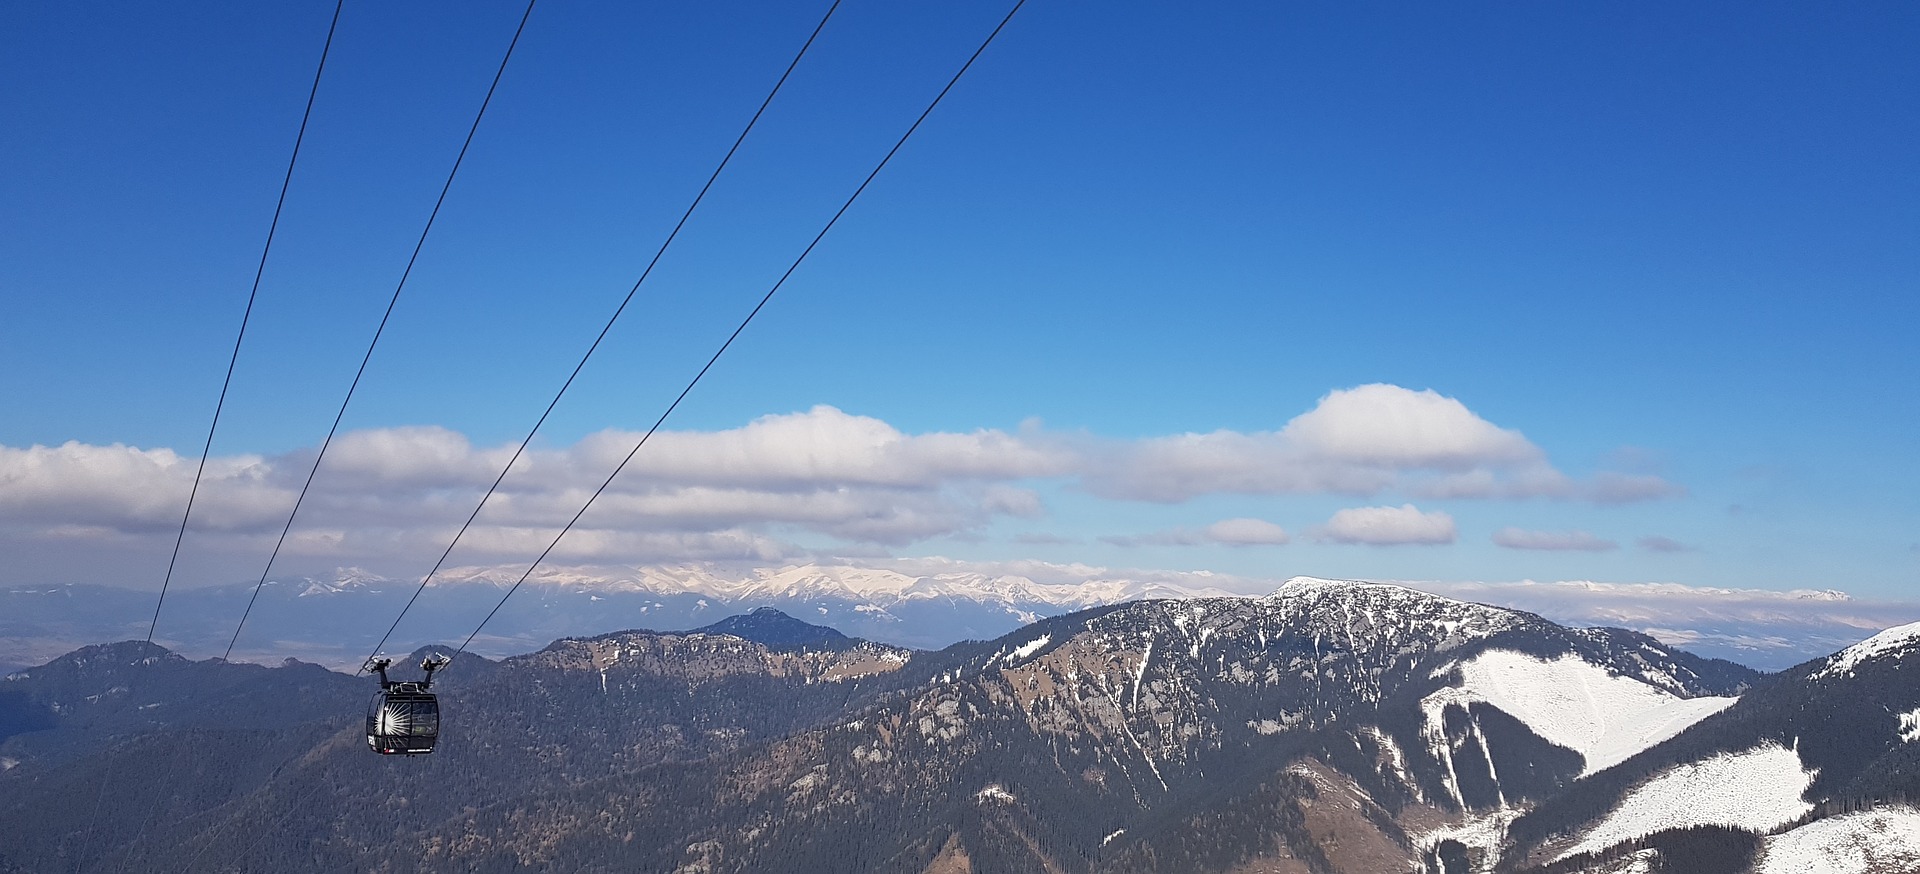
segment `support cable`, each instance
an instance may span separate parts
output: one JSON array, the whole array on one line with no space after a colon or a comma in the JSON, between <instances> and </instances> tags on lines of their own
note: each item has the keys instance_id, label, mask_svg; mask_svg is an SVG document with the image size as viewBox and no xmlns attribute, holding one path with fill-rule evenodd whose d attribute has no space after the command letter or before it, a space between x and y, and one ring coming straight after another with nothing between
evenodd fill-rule
<instances>
[{"instance_id":1,"label":"support cable","mask_svg":"<svg viewBox=\"0 0 1920 874\"><path fill-rule=\"evenodd\" d=\"M891 160L1020 9L1027 0L1017 0L1013 7L955 74L846 201L740 323L732 333L590 497L582 507L560 531L461 645L456 654L463 653L484 627L566 536L704 376L761 311Z\"/></svg>"},{"instance_id":2,"label":"support cable","mask_svg":"<svg viewBox=\"0 0 1920 874\"><path fill-rule=\"evenodd\" d=\"M841 0L834 1L677 222L624 298L606 322L572 371L444 551L369 655L369 660L376 656L433 578L439 572L489 500L497 491L512 467L526 450L538 432L642 286L793 72L840 5Z\"/></svg>"},{"instance_id":3,"label":"support cable","mask_svg":"<svg viewBox=\"0 0 1920 874\"><path fill-rule=\"evenodd\" d=\"M229 363L180 525L146 640L151 643L177 561L198 489L200 485L243 341L287 196L330 49L345 0L337 0L335 8L301 121L258 264Z\"/></svg>"},{"instance_id":4,"label":"support cable","mask_svg":"<svg viewBox=\"0 0 1920 874\"><path fill-rule=\"evenodd\" d=\"M448 194L533 10L537 0L530 0L509 44L409 259L329 431L323 442L272 552L222 659L228 660L293 524L295 518L313 482L332 440L336 434L375 349L387 325Z\"/></svg>"},{"instance_id":5,"label":"support cable","mask_svg":"<svg viewBox=\"0 0 1920 874\"><path fill-rule=\"evenodd\" d=\"M170 557L145 642L151 644L177 562L223 409L269 256L288 194L332 44L346 0L337 0L333 12L290 157L262 249L228 365ZM109 758L87 829L87 844L91 845L116 760ZM133 840L136 846L144 834L151 811Z\"/></svg>"}]
</instances>

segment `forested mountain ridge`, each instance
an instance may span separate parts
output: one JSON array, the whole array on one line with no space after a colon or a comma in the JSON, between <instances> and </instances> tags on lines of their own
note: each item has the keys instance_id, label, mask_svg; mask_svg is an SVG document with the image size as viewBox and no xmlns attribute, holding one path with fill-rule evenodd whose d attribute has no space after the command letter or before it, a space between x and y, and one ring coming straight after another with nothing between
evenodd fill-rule
<instances>
[{"instance_id":1,"label":"forested mountain ridge","mask_svg":"<svg viewBox=\"0 0 1920 874\"><path fill-rule=\"evenodd\" d=\"M18 725L0 749L13 762L0 781L0 856L27 870L123 865L126 870L823 871L1461 871L1552 860L1523 846L1535 822L1665 754L1660 751L1720 724L1776 683L1741 667L1679 653L1631 631L1564 628L1530 614L1453 601L1392 586L1297 579L1268 597L1140 601L1042 620L998 639L918 653L849 638L768 610L691 633L627 632L566 641L497 663L463 657L440 683L447 731L433 756L391 760L366 753L357 721L372 684L306 665L272 669L187 660L133 643L91 648L0 682L0 725ZM203 709L193 718L156 717L190 689L231 688L274 718L233 732ZM292 706L258 677L307 678L309 705ZM46 754L83 734L71 757Z\"/></svg>"}]
</instances>

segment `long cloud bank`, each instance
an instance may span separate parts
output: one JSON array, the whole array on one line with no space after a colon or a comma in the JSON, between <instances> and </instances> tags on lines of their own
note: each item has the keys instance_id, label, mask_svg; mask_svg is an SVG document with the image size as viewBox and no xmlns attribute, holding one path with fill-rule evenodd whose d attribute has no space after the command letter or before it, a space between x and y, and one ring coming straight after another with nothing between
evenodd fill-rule
<instances>
[{"instance_id":1,"label":"long cloud bank","mask_svg":"<svg viewBox=\"0 0 1920 874\"><path fill-rule=\"evenodd\" d=\"M1555 498L1620 503L1679 495L1680 488L1660 477L1606 471L1584 481L1567 476L1549 464L1545 452L1518 432L1491 424L1451 397L1384 384L1372 384L1332 392L1277 431L1193 433L1097 447L1084 460L1083 479L1094 494L1134 500L1177 502L1208 494L1329 494L1366 497L1393 492L1430 499Z\"/></svg>"},{"instance_id":2,"label":"long cloud bank","mask_svg":"<svg viewBox=\"0 0 1920 874\"><path fill-rule=\"evenodd\" d=\"M1404 495L1426 499L1566 499L1608 503L1677 495L1679 487L1655 477L1604 472L1581 480L1554 469L1542 448L1435 392L1375 384L1332 392L1273 432L1193 434L1125 441L1032 429L908 434L881 420L827 408L763 417L734 430L661 432L634 458L554 555L570 561L777 560L798 556L795 537L822 536L855 548L882 549L979 530L998 516L1037 517L1047 512L1034 484L1055 481L1113 501L1179 502L1210 494ZM329 453L284 552L290 558L354 563L433 554L445 545L511 454L512 446L478 447L456 432L426 425L345 433ZM0 545L49 557L79 549L133 552L164 541L179 521L197 461L170 450L68 443L60 446L0 447ZM639 435L610 429L563 448L535 449L520 459L462 544L460 559L478 564L536 554L624 458ZM190 535L202 546L256 553L277 534L314 457L308 449L276 456L240 455L211 458L196 501ZM1318 536L1350 542L1449 542L1454 536L1445 515L1382 507L1337 516ZM1284 544L1287 532L1263 520L1237 519L1164 538L1239 545Z\"/></svg>"},{"instance_id":3,"label":"long cloud bank","mask_svg":"<svg viewBox=\"0 0 1920 874\"><path fill-rule=\"evenodd\" d=\"M1646 633L1666 643L1704 655L1725 658L1768 670L1777 670L1842 649L1888 627L1920 619L1920 601L1861 601L1837 590L1801 590L1785 591L1689 586L1671 583L1523 582L1408 582L1403 585L1455 598L1526 610L1567 625L1622 627Z\"/></svg>"}]
</instances>

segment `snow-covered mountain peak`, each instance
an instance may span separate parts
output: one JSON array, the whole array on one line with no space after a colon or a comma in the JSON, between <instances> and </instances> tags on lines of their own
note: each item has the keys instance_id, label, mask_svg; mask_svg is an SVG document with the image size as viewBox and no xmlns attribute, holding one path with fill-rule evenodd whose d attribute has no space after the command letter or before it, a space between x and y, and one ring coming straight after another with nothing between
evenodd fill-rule
<instances>
[{"instance_id":1,"label":"snow-covered mountain peak","mask_svg":"<svg viewBox=\"0 0 1920 874\"><path fill-rule=\"evenodd\" d=\"M755 572L756 579L772 593L787 594L842 593L864 598L887 597L901 597L919 582L918 578L891 570L845 566L827 566L809 564Z\"/></svg>"},{"instance_id":2,"label":"snow-covered mountain peak","mask_svg":"<svg viewBox=\"0 0 1920 874\"><path fill-rule=\"evenodd\" d=\"M1034 613L1074 610L1147 598L1223 597L1232 594L1219 589L1113 577L1091 577L1075 581L1042 582L1023 575L954 571L926 574L852 565L813 563L743 570L704 564L635 568L540 569L528 582L549 589L639 592L662 596L695 595L737 605L792 601L847 600L886 610L903 603L956 599L1011 611L1031 622ZM483 582L503 586L502 577L494 568L456 568L441 575L448 584Z\"/></svg>"},{"instance_id":3,"label":"snow-covered mountain peak","mask_svg":"<svg viewBox=\"0 0 1920 874\"><path fill-rule=\"evenodd\" d=\"M353 586L375 585L386 582L386 578L366 569L357 567L342 567L336 569L334 575L335 584L342 587Z\"/></svg>"},{"instance_id":4,"label":"snow-covered mountain peak","mask_svg":"<svg viewBox=\"0 0 1920 874\"><path fill-rule=\"evenodd\" d=\"M1425 626L1443 636L1464 639L1480 638L1508 629L1543 622L1530 614L1453 599L1387 583L1302 577L1294 577L1260 601L1289 612L1296 611L1312 615L1340 615L1349 623L1356 617L1364 617L1368 626L1382 623Z\"/></svg>"},{"instance_id":5,"label":"snow-covered mountain peak","mask_svg":"<svg viewBox=\"0 0 1920 874\"><path fill-rule=\"evenodd\" d=\"M1283 582L1275 594L1290 592L1302 592L1312 590L1334 590L1377 585L1363 581L1314 577L1301 575L1292 577Z\"/></svg>"},{"instance_id":6,"label":"snow-covered mountain peak","mask_svg":"<svg viewBox=\"0 0 1920 874\"><path fill-rule=\"evenodd\" d=\"M297 597L329 595L358 591L379 592L381 586L389 582L385 578L364 569L355 567L343 567L336 569L331 580L310 577L294 581L294 585L305 584Z\"/></svg>"},{"instance_id":7,"label":"snow-covered mountain peak","mask_svg":"<svg viewBox=\"0 0 1920 874\"><path fill-rule=\"evenodd\" d=\"M1305 598L1316 599L1329 597L1344 598L1375 598L1414 602L1457 605L1463 608L1475 608L1481 606L1391 583L1368 581L1295 576L1286 580L1267 599Z\"/></svg>"},{"instance_id":8,"label":"snow-covered mountain peak","mask_svg":"<svg viewBox=\"0 0 1920 874\"><path fill-rule=\"evenodd\" d=\"M1865 661L1887 657L1898 657L1910 652L1920 649L1920 621L1887 629L1828 658L1827 666L1811 675L1815 679L1843 676L1849 674Z\"/></svg>"},{"instance_id":9,"label":"snow-covered mountain peak","mask_svg":"<svg viewBox=\"0 0 1920 874\"><path fill-rule=\"evenodd\" d=\"M1370 701L1380 694L1381 671L1406 672L1409 658L1448 651L1516 629L1553 630L1559 628L1530 614L1449 599L1389 584L1296 577L1265 597L1216 597L1135 601L1081 621L1096 650L1124 654L1136 667L1152 662L1153 671L1210 676L1223 669L1233 676L1255 676L1267 671L1305 672L1316 684L1348 670L1360 673L1344 680ZM1052 628L1055 641L1076 635Z\"/></svg>"},{"instance_id":10,"label":"snow-covered mountain peak","mask_svg":"<svg viewBox=\"0 0 1920 874\"><path fill-rule=\"evenodd\" d=\"M1790 593L1793 598L1797 600L1826 601L1849 601L1853 600L1852 596L1845 592L1833 589L1807 590L1794 590Z\"/></svg>"}]
</instances>

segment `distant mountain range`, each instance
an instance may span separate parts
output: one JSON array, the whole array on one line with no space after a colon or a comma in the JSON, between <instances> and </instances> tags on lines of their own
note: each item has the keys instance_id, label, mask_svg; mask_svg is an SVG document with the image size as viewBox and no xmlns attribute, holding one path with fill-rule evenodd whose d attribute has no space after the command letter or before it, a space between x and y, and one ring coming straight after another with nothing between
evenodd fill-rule
<instances>
[{"instance_id":1,"label":"distant mountain range","mask_svg":"<svg viewBox=\"0 0 1920 874\"><path fill-rule=\"evenodd\" d=\"M919 574L842 564L741 569L706 565L642 568L544 569L519 590L473 644L476 651L496 658L531 651L554 639L631 628L676 630L700 627L727 615L769 606L860 638L931 650L966 639L992 639L1039 618L1135 600L1244 595L1254 581L1234 580L1231 593L1204 574L1169 575L1162 580L1103 574L1098 570L1047 568L1054 583L1017 575L955 571ZM1773 671L1833 651L1914 614L1916 605L1856 604L1838 591L1769 592L1585 583L1507 585L1414 583L1427 591L1529 610L1570 624L1630 626L1695 652ZM290 656L336 667L357 667L418 585L345 568L327 577L268 581L236 646L233 657L271 664ZM154 611L154 594L110 587L53 585L0 590L0 668L38 664L87 643L145 637ZM462 641L518 576L498 569L454 569L435 579L389 642L394 649ZM199 656L223 654L252 593L251 584L174 590L161 615L156 639L181 653Z\"/></svg>"},{"instance_id":2,"label":"distant mountain range","mask_svg":"<svg viewBox=\"0 0 1920 874\"><path fill-rule=\"evenodd\" d=\"M1000 636L928 652L859 639L767 609L680 633L626 632L568 640L497 662L463 655L438 683L447 719L439 752L411 760L367 753L357 720L372 682L293 662L277 668L190 660L139 642L85 648L0 681L0 870L642 871L1059 872L1535 872L1539 874L1913 872L1920 863L1920 623L1774 675L1684 653L1630 630L1566 628L1533 614L1452 600L1396 586L1297 578L1269 596L1138 600L1039 619Z\"/></svg>"},{"instance_id":3,"label":"distant mountain range","mask_svg":"<svg viewBox=\"0 0 1920 874\"><path fill-rule=\"evenodd\" d=\"M1224 590L1121 579L1083 579L1071 584L1045 584L1021 576L962 573L915 575L871 568L812 565L726 572L707 566L584 572L546 570L527 581L474 644L480 653L501 656L531 651L554 639L626 628L692 629L737 612L768 606L866 638L917 648L937 648L965 639L993 638L1041 617L1136 599L1229 595ZM345 568L332 577L268 581L251 614L233 656L272 663L288 656L335 666L357 666L418 586ZM86 643L144 637L154 611L154 594L109 587L62 585L0 590L0 665L35 664ZM449 571L424 593L393 639L404 649L426 642L461 642L518 576L491 568ZM161 614L157 639L184 653L223 654L254 588L244 584L174 591Z\"/></svg>"}]
</instances>

